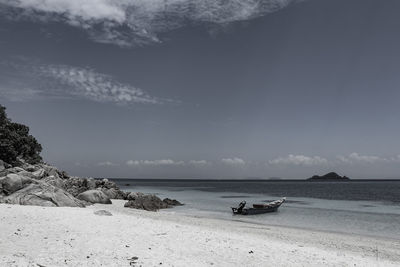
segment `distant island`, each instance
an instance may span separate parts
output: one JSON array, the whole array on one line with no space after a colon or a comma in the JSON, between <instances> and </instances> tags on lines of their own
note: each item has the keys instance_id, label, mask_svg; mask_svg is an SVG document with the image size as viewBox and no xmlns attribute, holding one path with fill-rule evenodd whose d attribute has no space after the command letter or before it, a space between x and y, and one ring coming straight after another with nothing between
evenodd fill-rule
<instances>
[{"instance_id":1,"label":"distant island","mask_svg":"<svg viewBox=\"0 0 400 267\"><path fill-rule=\"evenodd\" d=\"M351 179L346 176L341 176L334 172L330 172L322 176L315 175L310 178L309 178L306 180L313 181L348 181Z\"/></svg>"}]
</instances>

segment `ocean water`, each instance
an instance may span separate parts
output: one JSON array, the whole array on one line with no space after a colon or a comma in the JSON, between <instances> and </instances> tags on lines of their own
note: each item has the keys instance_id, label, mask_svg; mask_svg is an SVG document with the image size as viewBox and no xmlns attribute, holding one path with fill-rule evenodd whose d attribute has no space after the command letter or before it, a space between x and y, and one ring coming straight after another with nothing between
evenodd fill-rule
<instances>
[{"instance_id":1,"label":"ocean water","mask_svg":"<svg viewBox=\"0 0 400 267\"><path fill-rule=\"evenodd\" d=\"M114 179L123 190L156 194L161 198L174 198L184 203L184 206L166 210L161 212L181 213L191 216L223 219L270 225L275 225L371 236L400 239L400 181L361 181L339 182L276 181L248 180L155 180L133 179ZM287 201L280 208L278 212L251 216L232 215L230 207L236 206L244 199L248 204L268 202L282 197L287 197Z\"/></svg>"}]
</instances>

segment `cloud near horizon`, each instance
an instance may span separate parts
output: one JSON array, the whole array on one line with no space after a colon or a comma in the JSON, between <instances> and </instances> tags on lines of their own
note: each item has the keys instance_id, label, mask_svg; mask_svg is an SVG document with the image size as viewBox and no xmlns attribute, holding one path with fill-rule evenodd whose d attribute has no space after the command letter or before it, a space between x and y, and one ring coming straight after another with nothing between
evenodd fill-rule
<instances>
[{"instance_id":1,"label":"cloud near horizon","mask_svg":"<svg viewBox=\"0 0 400 267\"><path fill-rule=\"evenodd\" d=\"M225 158L221 159L221 162L227 165L236 166L242 166L246 165L246 163L243 159L236 157L232 158Z\"/></svg>"},{"instance_id":2,"label":"cloud near horizon","mask_svg":"<svg viewBox=\"0 0 400 267\"><path fill-rule=\"evenodd\" d=\"M355 153L352 153L347 156L338 156L339 161L343 163L349 164L364 163L370 164L377 163L381 163L388 162L386 163L395 162L400 162L400 156L388 158L370 155L360 155L359 153L353 152Z\"/></svg>"},{"instance_id":3,"label":"cloud near horizon","mask_svg":"<svg viewBox=\"0 0 400 267\"><path fill-rule=\"evenodd\" d=\"M101 166L113 167L118 166L120 165L109 161L104 161L106 162L100 162L96 165Z\"/></svg>"},{"instance_id":4,"label":"cloud near horizon","mask_svg":"<svg viewBox=\"0 0 400 267\"><path fill-rule=\"evenodd\" d=\"M300 0L177 0L87 0L83 2L79 0L0 0L0 15L12 20L31 20L41 22L56 21L82 29L87 32L92 40L102 43L108 43L125 46L143 45L160 41L158 34L182 27L188 24L203 24L223 26L234 22L250 20L274 12Z\"/></svg>"},{"instance_id":5,"label":"cloud near horizon","mask_svg":"<svg viewBox=\"0 0 400 267\"><path fill-rule=\"evenodd\" d=\"M285 165L309 166L322 165L326 165L328 162L328 160L324 158L318 156L308 157L310 156L300 155L295 155L291 154L286 157L280 157L269 161L269 164L276 165L282 164Z\"/></svg>"},{"instance_id":6,"label":"cloud near horizon","mask_svg":"<svg viewBox=\"0 0 400 267\"><path fill-rule=\"evenodd\" d=\"M185 165L185 162L183 161L175 161L171 159L162 159L158 160L129 160L125 163L129 166L178 166Z\"/></svg>"}]
</instances>

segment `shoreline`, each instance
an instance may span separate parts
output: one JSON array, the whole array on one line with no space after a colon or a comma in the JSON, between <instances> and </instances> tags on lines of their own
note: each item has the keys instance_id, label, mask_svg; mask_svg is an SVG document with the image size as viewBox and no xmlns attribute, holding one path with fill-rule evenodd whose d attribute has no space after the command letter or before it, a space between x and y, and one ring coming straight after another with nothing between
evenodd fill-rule
<instances>
[{"instance_id":1,"label":"shoreline","mask_svg":"<svg viewBox=\"0 0 400 267\"><path fill-rule=\"evenodd\" d=\"M209 265L222 266L322 266L398 266L400 262L400 241L377 237L362 236L277 226L259 225L249 222L194 217L169 211L153 212L123 208L123 200L114 200L112 205L97 204L83 208L21 206L17 205L0 204L0 219L2 227L0 234L0 265L15 266L98 266L102 264L106 266L174 266L205 266ZM113 216L98 216L93 213L99 210L108 210Z\"/></svg>"}]
</instances>

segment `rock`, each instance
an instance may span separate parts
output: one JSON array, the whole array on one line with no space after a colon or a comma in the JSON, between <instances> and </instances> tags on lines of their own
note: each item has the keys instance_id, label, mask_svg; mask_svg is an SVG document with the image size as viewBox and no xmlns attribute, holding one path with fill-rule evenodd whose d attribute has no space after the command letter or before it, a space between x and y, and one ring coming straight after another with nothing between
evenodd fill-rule
<instances>
[{"instance_id":1,"label":"rock","mask_svg":"<svg viewBox=\"0 0 400 267\"><path fill-rule=\"evenodd\" d=\"M87 181L87 186L88 190L91 190L96 189L96 180L92 178L88 178Z\"/></svg>"},{"instance_id":2,"label":"rock","mask_svg":"<svg viewBox=\"0 0 400 267\"><path fill-rule=\"evenodd\" d=\"M99 188L99 190L100 190L104 193L111 199L126 199L127 193L124 192L118 189L112 188L109 189L105 188Z\"/></svg>"},{"instance_id":3,"label":"rock","mask_svg":"<svg viewBox=\"0 0 400 267\"><path fill-rule=\"evenodd\" d=\"M9 204L29 205L42 206L56 206L60 207L64 206L71 207L85 207L85 203L77 199L67 192L61 189L54 186L41 181L33 183L20 190L19 190L8 196L2 199L2 202Z\"/></svg>"},{"instance_id":4,"label":"rock","mask_svg":"<svg viewBox=\"0 0 400 267\"><path fill-rule=\"evenodd\" d=\"M156 211L160 209L168 208L168 205L155 195L147 195L140 193L132 193L128 195L128 197L129 201L125 203L124 207L139 209L141 209L149 211Z\"/></svg>"},{"instance_id":5,"label":"rock","mask_svg":"<svg viewBox=\"0 0 400 267\"><path fill-rule=\"evenodd\" d=\"M23 163L22 167L21 165L22 169L23 169L28 172L34 172L38 170L39 168L38 166L29 164L27 163Z\"/></svg>"},{"instance_id":6,"label":"rock","mask_svg":"<svg viewBox=\"0 0 400 267\"><path fill-rule=\"evenodd\" d=\"M58 188L64 189L65 191L65 187L64 180L58 177L54 176L49 176L44 178L43 177L42 181L54 186Z\"/></svg>"},{"instance_id":7,"label":"rock","mask_svg":"<svg viewBox=\"0 0 400 267\"><path fill-rule=\"evenodd\" d=\"M25 170L19 167L11 167L13 168L8 168L3 171L4 172L6 172L6 174L10 174L11 173L15 174L20 172L25 171Z\"/></svg>"},{"instance_id":8,"label":"rock","mask_svg":"<svg viewBox=\"0 0 400 267\"><path fill-rule=\"evenodd\" d=\"M169 206L180 206L184 205L175 199L172 199L166 198L162 200L164 201L163 202L167 204Z\"/></svg>"},{"instance_id":9,"label":"rock","mask_svg":"<svg viewBox=\"0 0 400 267\"><path fill-rule=\"evenodd\" d=\"M57 168L53 166L45 165L43 165L43 169L45 170L45 175L48 176L55 176L59 177L59 172Z\"/></svg>"},{"instance_id":10,"label":"rock","mask_svg":"<svg viewBox=\"0 0 400 267\"><path fill-rule=\"evenodd\" d=\"M110 199L106 194L99 190L89 190L79 194L77 197L78 199L86 201L92 203L108 204L112 204L112 203Z\"/></svg>"},{"instance_id":11,"label":"rock","mask_svg":"<svg viewBox=\"0 0 400 267\"><path fill-rule=\"evenodd\" d=\"M69 174L67 172L63 171L59 171L59 174L60 178L65 179L66 179L70 178Z\"/></svg>"},{"instance_id":12,"label":"rock","mask_svg":"<svg viewBox=\"0 0 400 267\"><path fill-rule=\"evenodd\" d=\"M87 179L76 177L70 177L70 178L65 180L64 183L66 190L74 196L76 197L77 196L81 193L85 192L85 191L89 190L88 185Z\"/></svg>"},{"instance_id":13,"label":"rock","mask_svg":"<svg viewBox=\"0 0 400 267\"><path fill-rule=\"evenodd\" d=\"M2 184L2 191L7 195L14 193L14 192L19 190L26 186L28 184L32 182L33 181L29 178L21 175L15 174L8 174L7 176L0 179L0 183Z\"/></svg>"},{"instance_id":14,"label":"rock","mask_svg":"<svg viewBox=\"0 0 400 267\"><path fill-rule=\"evenodd\" d=\"M119 189L117 185L113 182L112 182L107 179L104 179L100 180L96 180L96 187L99 188L99 187L102 188L112 189L111 188Z\"/></svg>"},{"instance_id":15,"label":"rock","mask_svg":"<svg viewBox=\"0 0 400 267\"><path fill-rule=\"evenodd\" d=\"M4 163L1 159L0 161L0 172L4 171L6 168Z\"/></svg>"},{"instance_id":16,"label":"rock","mask_svg":"<svg viewBox=\"0 0 400 267\"><path fill-rule=\"evenodd\" d=\"M100 216L112 216L112 213L108 211L104 210L97 210L99 211L95 211L94 214Z\"/></svg>"},{"instance_id":17,"label":"rock","mask_svg":"<svg viewBox=\"0 0 400 267\"><path fill-rule=\"evenodd\" d=\"M42 179L46 174L44 169L39 169L33 172L32 171L32 175L36 178L34 179Z\"/></svg>"}]
</instances>

